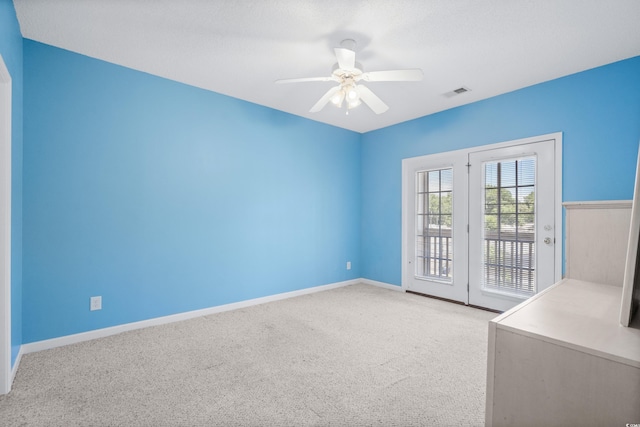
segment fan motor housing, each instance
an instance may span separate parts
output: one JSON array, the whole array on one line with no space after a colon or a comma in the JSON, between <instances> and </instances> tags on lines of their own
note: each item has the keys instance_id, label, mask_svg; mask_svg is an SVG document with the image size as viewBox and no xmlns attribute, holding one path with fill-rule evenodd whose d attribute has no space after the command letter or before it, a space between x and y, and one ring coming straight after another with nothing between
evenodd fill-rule
<instances>
[{"instance_id":1,"label":"fan motor housing","mask_svg":"<svg viewBox=\"0 0 640 427\"><path fill-rule=\"evenodd\" d=\"M355 64L355 68L351 69L344 69L340 68L338 63L334 64L332 68L332 75L340 79L350 76L355 78L363 74L363 68L360 63L356 62Z\"/></svg>"}]
</instances>

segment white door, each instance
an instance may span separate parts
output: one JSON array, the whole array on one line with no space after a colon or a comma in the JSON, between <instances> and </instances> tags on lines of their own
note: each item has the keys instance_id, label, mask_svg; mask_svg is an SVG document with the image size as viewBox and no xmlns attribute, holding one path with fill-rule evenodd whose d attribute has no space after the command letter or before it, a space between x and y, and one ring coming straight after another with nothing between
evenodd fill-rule
<instances>
[{"instance_id":1,"label":"white door","mask_svg":"<svg viewBox=\"0 0 640 427\"><path fill-rule=\"evenodd\" d=\"M555 283L555 227L555 140L540 142L474 152L469 154L469 304L502 311L507 310L540 291Z\"/></svg>"},{"instance_id":2,"label":"white door","mask_svg":"<svg viewBox=\"0 0 640 427\"><path fill-rule=\"evenodd\" d=\"M466 244L467 240L467 179L466 156L458 152L408 159L403 162L403 169L404 251L403 287L407 290L459 302L467 303L467 272L468 268Z\"/></svg>"},{"instance_id":3,"label":"white door","mask_svg":"<svg viewBox=\"0 0 640 427\"><path fill-rule=\"evenodd\" d=\"M500 311L507 310L560 279L560 250L555 248L561 237L560 194L561 133L468 149L403 160L403 258L402 287L406 290Z\"/></svg>"}]
</instances>

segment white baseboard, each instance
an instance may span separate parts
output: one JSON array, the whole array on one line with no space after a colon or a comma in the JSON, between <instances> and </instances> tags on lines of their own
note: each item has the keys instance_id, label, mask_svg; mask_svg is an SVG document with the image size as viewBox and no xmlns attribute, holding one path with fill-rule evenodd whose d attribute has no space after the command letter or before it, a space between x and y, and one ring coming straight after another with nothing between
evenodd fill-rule
<instances>
[{"instance_id":1,"label":"white baseboard","mask_svg":"<svg viewBox=\"0 0 640 427\"><path fill-rule=\"evenodd\" d=\"M379 287L391 290L396 291L404 292L404 290L401 286L393 285L388 283L376 281L369 279L360 279L360 282L365 284Z\"/></svg>"},{"instance_id":2,"label":"white baseboard","mask_svg":"<svg viewBox=\"0 0 640 427\"><path fill-rule=\"evenodd\" d=\"M13 384L21 359L24 352L23 350L24 346L21 346L13 366L11 371L11 375L10 384Z\"/></svg>"},{"instance_id":3,"label":"white baseboard","mask_svg":"<svg viewBox=\"0 0 640 427\"><path fill-rule=\"evenodd\" d=\"M20 355L36 352L113 335L128 331L171 323L208 315L257 305L328 290L364 282L361 278L324 285L258 298L197 310L140 321L95 330L61 337L23 344L20 351ZM17 370L19 358L14 365L14 371Z\"/></svg>"}]
</instances>

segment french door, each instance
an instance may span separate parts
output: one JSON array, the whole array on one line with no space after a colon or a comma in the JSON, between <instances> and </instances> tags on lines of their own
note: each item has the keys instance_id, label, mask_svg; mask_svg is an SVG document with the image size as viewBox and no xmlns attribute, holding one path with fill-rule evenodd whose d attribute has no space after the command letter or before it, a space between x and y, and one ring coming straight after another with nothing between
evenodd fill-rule
<instances>
[{"instance_id":1,"label":"french door","mask_svg":"<svg viewBox=\"0 0 640 427\"><path fill-rule=\"evenodd\" d=\"M466 157L449 153L444 153L403 161L404 189L403 193L404 231L405 241L403 255L404 261L403 289L452 300L467 303L467 286L468 268L466 244L467 240L467 178Z\"/></svg>"},{"instance_id":2,"label":"french door","mask_svg":"<svg viewBox=\"0 0 640 427\"><path fill-rule=\"evenodd\" d=\"M533 143L469 153L469 251L474 255L469 257L469 304L504 311L555 283L555 252L556 248L555 231L555 139Z\"/></svg>"},{"instance_id":3,"label":"french door","mask_svg":"<svg viewBox=\"0 0 640 427\"><path fill-rule=\"evenodd\" d=\"M551 285L560 278L560 252L555 243L560 241L559 190L559 165L561 149L561 134L546 136L403 160L403 289L486 308L504 311Z\"/></svg>"}]
</instances>

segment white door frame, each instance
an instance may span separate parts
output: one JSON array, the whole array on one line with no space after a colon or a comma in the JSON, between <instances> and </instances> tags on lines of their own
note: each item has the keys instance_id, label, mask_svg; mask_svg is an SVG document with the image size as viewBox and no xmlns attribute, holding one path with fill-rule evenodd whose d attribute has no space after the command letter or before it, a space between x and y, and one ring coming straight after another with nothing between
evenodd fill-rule
<instances>
[{"instance_id":1,"label":"white door frame","mask_svg":"<svg viewBox=\"0 0 640 427\"><path fill-rule=\"evenodd\" d=\"M562 131L549 134L480 146L447 152L453 156L466 155L473 152L503 148L548 140L555 140L555 198L554 215L556 227L555 228L555 241L561 243L556 245L556 249L554 255L554 275L555 281L559 281L562 277L562 234L563 236L562 218ZM405 184L406 179L405 176L408 172L410 167L414 164L421 158L426 158L430 156L441 156L446 153L433 153L435 154L405 159L403 161L403 173L402 206L403 211L402 220L402 288L406 291L408 287L406 278L410 271L410 261L406 249L409 242L409 234L407 216L415 214L406 212L407 201L416 195L409 193L407 186Z\"/></svg>"},{"instance_id":2,"label":"white door frame","mask_svg":"<svg viewBox=\"0 0 640 427\"><path fill-rule=\"evenodd\" d=\"M9 392L11 387L11 245L11 116L11 77L1 55L0 58L0 394L5 394Z\"/></svg>"}]
</instances>

